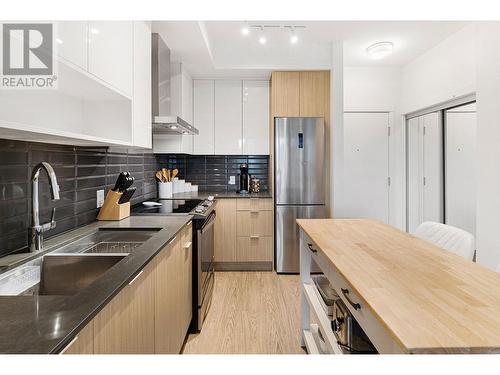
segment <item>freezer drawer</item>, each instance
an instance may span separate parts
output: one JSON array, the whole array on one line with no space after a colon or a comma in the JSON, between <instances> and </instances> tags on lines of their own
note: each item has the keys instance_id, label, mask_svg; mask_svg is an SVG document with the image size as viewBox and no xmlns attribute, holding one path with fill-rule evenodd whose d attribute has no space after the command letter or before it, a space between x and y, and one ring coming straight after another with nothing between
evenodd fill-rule
<instances>
[{"instance_id":1,"label":"freezer drawer","mask_svg":"<svg viewBox=\"0 0 500 375\"><path fill-rule=\"evenodd\" d=\"M284 273L299 273L299 228L296 223L296 219L305 218L326 218L326 208L324 205L306 206L291 206L293 205L281 206L277 205L275 211L275 243L276 271ZM316 272L320 270L314 263L312 271Z\"/></svg>"}]
</instances>

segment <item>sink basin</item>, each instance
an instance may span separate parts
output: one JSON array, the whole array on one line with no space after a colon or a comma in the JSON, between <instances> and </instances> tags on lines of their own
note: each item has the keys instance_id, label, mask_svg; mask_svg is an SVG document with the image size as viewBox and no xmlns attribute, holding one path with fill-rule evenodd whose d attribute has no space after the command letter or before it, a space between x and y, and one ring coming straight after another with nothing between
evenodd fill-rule
<instances>
[{"instance_id":1,"label":"sink basin","mask_svg":"<svg viewBox=\"0 0 500 375\"><path fill-rule=\"evenodd\" d=\"M7 272L0 274L0 295L69 295L74 294L85 288L102 275L109 269L132 252L155 234L158 230L101 229L57 248L44 255L27 262Z\"/></svg>"},{"instance_id":2,"label":"sink basin","mask_svg":"<svg viewBox=\"0 0 500 375\"><path fill-rule=\"evenodd\" d=\"M127 256L127 254L49 254L44 257L42 262L38 295L73 295L87 287L96 280L117 263Z\"/></svg>"}]
</instances>

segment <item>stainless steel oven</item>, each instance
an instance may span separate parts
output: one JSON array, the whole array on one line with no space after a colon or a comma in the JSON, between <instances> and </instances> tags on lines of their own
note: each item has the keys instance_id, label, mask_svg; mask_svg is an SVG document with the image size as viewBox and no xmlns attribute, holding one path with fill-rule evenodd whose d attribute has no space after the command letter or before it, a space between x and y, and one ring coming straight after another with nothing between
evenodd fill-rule
<instances>
[{"instance_id":1,"label":"stainless steel oven","mask_svg":"<svg viewBox=\"0 0 500 375\"><path fill-rule=\"evenodd\" d=\"M193 327L196 331L200 330L209 308L212 297L214 282L214 227L216 212L214 210L201 224L196 226L197 248L197 273L200 277L198 284L198 288L197 292L198 298L197 314L194 315L197 322L193 321Z\"/></svg>"}]
</instances>

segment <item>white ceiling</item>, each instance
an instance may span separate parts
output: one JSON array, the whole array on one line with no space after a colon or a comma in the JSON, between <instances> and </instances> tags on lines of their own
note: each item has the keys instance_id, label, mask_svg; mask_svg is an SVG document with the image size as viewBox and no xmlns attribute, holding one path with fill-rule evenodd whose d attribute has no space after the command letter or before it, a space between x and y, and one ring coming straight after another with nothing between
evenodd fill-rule
<instances>
[{"instance_id":1,"label":"white ceiling","mask_svg":"<svg viewBox=\"0 0 500 375\"><path fill-rule=\"evenodd\" d=\"M154 21L152 31L160 33L172 51L172 60L182 61L193 77L231 77L267 78L272 70L284 69L330 69L331 45L333 41L344 41L344 58L345 66L403 66L466 25L466 22L450 21L287 21L249 21L249 24L278 25L304 25L306 29L296 29L300 41L294 45L289 44L290 30L283 28L264 28L267 42L264 46L257 42L261 31L252 29L249 36L242 36L241 29L244 25L244 21ZM379 41L390 41L394 43L394 54L382 60L370 60L365 51L368 46Z\"/></svg>"}]
</instances>

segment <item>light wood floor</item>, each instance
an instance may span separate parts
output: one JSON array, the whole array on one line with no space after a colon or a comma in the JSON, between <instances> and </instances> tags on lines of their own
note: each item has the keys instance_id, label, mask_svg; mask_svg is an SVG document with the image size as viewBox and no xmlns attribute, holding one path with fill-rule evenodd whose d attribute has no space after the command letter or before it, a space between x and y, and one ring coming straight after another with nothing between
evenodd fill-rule
<instances>
[{"instance_id":1,"label":"light wood floor","mask_svg":"<svg viewBox=\"0 0 500 375\"><path fill-rule=\"evenodd\" d=\"M211 308L203 326L201 333L189 335L183 353L188 354L306 354L300 346L300 284L298 275L279 275L274 272L217 272L215 280L214 294Z\"/></svg>"}]
</instances>

